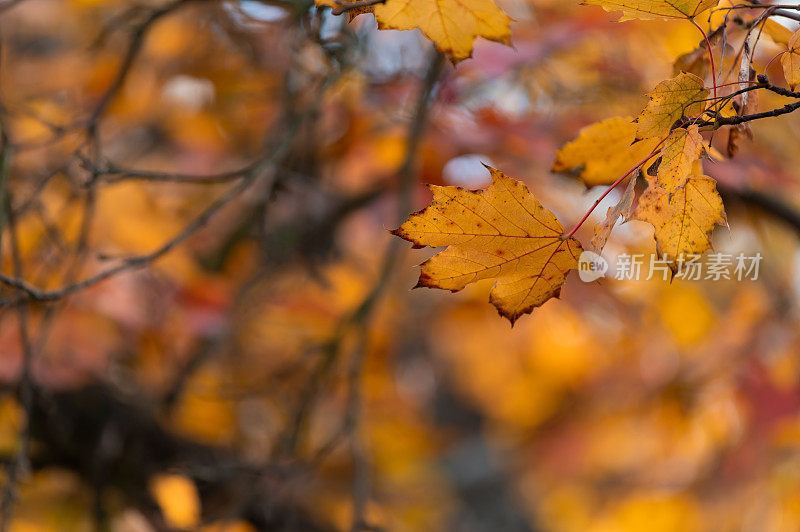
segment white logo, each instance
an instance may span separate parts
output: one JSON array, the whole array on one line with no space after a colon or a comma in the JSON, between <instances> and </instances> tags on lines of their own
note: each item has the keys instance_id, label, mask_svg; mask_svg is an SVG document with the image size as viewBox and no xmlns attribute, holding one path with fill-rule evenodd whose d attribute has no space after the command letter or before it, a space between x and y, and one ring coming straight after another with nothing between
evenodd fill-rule
<instances>
[{"instance_id":1,"label":"white logo","mask_svg":"<svg viewBox=\"0 0 800 532\"><path fill-rule=\"evenodd\" d=\"M600 255L591 251L583 251L579 257L578 266L578 271L580 279L584 282L591 282L605 276L605 274L609 268L608 262Z\"/></svg>"}]
</instances>

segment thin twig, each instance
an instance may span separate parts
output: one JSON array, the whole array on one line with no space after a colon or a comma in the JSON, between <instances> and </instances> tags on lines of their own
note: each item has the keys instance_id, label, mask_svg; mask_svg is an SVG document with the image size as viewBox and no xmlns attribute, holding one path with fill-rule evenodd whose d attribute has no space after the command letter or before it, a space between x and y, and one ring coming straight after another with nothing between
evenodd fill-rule
<instances>
[{"instance_id":1,"label":"thin twig","mask_svg":"<svg viewBox=\"0 0 800 532\"><path fill-rule=\"evenodd\" d=\"M283 442L277 452L288 455L294 454L299 446L309 413L312 409L325 376L334 365L339 355L339 348L344 338L346 329L364 322L369 316L380 297L387 286L402 248L400 241L391 240L384 258L378 278L373 288L356 309L342 320L332 338L324 347L323 353L298 404ZM408 132L405 155L398 172L398 192L397 215L398 224L402 222L410 210L419 147L428 119L432 95L444 64L444 58L439 52L434 50L430 59L428 70L418 97ZM337 432L331 440L322 446L326 451L335 447L339 439L353 426L346 418L341 431Z\"/></svg>"},{"instance_id":2,"label":"thin twig","mask_svg":"<svg viewBox=\"0 0 800 532\"><path fill-rule=\"evenodd\" d=\"M93 130L111 102L123 86L142 48L146 38L155 23L164 16L185 5L196 0L175 0L166 5L152 11L144 21L133 31L130 43L114 78L109 86L103 94L86 122L87 129Z\"/></svg>"},{"instance_id":3,"label":"thin twig","mask_svg":"<svg viewBox=\"0 0 800 532\"><path fill-rule=\"evenodd\" d=\"M24 413L16 447L14 459L7 472L8 477L6 486L0 506L0 532L6 532L11 523L13 508L16 497L16 489L19 478L30 470L29 459L31 435L30 427L33 414L33 398L35 383L32 368L34 355L29 330L28 301L19 301L17 305L17 315L20 339L22 350L22 362L19 380L19 402ZM18 230L15 217L10 208L10 198L7 193L3 199L5 204L4 209L8 216L9 239L14 273L19 278L23 277L23 268L20 250Z\"/></svg>"}]
</instances>

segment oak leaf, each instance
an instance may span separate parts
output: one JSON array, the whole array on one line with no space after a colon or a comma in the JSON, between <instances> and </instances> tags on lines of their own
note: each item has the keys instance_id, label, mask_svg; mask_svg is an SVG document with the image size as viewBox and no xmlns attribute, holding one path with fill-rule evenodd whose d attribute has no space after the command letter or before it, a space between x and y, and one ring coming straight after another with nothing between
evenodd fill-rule
<instances>
[{"instance_id":1,"label":"oak leaf","mask_svg":"<svg viewBox=\"0 0 800 532\"><path fill-rule=\"evenodd\" d=\"M589 186L610 184L627 172L651 152L657 145L657 140L647 139L636 142L637 124L633 122L632 117L616 117L593 124L582 129L576 139L564 145L557 153L552 170L556 172L568 172L575 173Z\"/></svg>"},{"instance_id":2,"label":"oak leaf","mask_svg":"<svg viewBox=\"0 0 800 532\"><path fill-rule=\"evenodd\" d=\"M800 84L800 29L792 35L788 43L788 48L787 52L783 54L781 60L786 80L792 91Z\"/></svg>"},{"instance_id":3,"label":"oak leaf","mask_svg":"<svg viewBox=\"0 0 800 532\"><path fill-rule=\"evenodd\" d=\"M411 242L417 247L448 247L422 264L417 286L459 291L469 284L484 279L496 279L490 294L490 302L512 323L553 297L558 297L568 271L575 268L582 249L580 243L573 238L564 236L564 228L555 216L534 198L523 183L507 177L495 169L488 167L492 177L492 184L487 189L472 191L457 187L428 185L433 193L432 203L426 208L409 216L408 220L392 233Z\"/></svg>"},{"instance_id":4,"label":"oak leaf","mask_svg":"<svg viewBox=\"0 0 800 532\"><path fill-rule=\"evenodd\" d=\"M704 101L708 96L709 92L705 89L703 80L693 74L683 72L673 78L661 82L648 95L650 100L647 106L638 118L637 138L662 138L669 133L674 123L683 117L693 116L702 112L706 106Z\"/></svg>"},{"instance_id":5,"label":"oak leaf","mask_svg":"<svg viewBox=\"0 0 800 532\"><path fill-rule=\"evenodd\" d=\"M660 188L664 189L667 194L671 194L683 187L688 178L692 174L695 165L703 151L703 140L697 126L691 126L686 129L675 129L666 140L661 152L660 162L655 181Z\"/></svg>"},{"instance_id":6,"label":"oak leaf","mask_svg":"<svg viewBox=\"0 0 800 532\"><path fill-rule=\"evenodd\" d=\"M664 18L691 19L707 9L716 6L720 0L584 0L584 5L596 5L601 6L608 11L620 11L624 14L621 20L641 19L646 20Z\"/></svg>"},{"instance_id":7,"label":"oak leaf","mask_svg":"<svg viewBox=\"0 0 800 532\"><path fill-rule=\"evenodd\" d=\"M358 7L351 12L351 16L369 12L373 12L379 29L411 30L418 28L431 40L439 51L445 54L455 63L471 57L476 38L481 37L508 45L511 41L510 23L511 19L491 0L387 0L383 3L365 7ZM318 6L338 7L336 0L315 0Z\"/></svg>"},{"instance_id":8,"label":"oak leaf","mask_svg":"<svg viewBox=\"0 0 800 532\"><path fill-rule=\"evenodd\" d=\"M688 177L684 186L670 195L656 184L655 180L649 180L649 186L640 197L632 218L650 223L655 228L654 235L659 256L670 261L673 272L677 270L679 263L689 255L702 253L711 247L710 236L714 226L727 224L723 203L716 189L715 181L709 177L694 175Z\"/></svg>"}]
</instances>

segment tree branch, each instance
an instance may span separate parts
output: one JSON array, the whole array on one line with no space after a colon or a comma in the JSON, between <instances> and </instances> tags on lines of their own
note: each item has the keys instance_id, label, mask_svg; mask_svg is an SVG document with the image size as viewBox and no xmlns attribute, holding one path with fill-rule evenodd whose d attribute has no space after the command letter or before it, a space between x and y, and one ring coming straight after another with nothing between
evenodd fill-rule
<instances>
[{"instance_id":1,"label":"tree branch","mask_svg":"<svg viewBox=\"0 0 800 532\"><path fill-rule=\"evenodd\" d=\"M143 511L157 525L162 518L150 497L148 485L152 476L160 473L177 472L191 478L197 486L201 501L202 517L205 522L238 517L249 522L258 530L292 530L314 532L333 532L333 528L290 499L279 497L270 486L293 471L264 464L256 464L245 461L232 452L222 448L196 443L173 434L164 429L150 411L126 401L114 389L104 385L92 385L74 390L48 395L36 393L30 431L37 447L31 464L34 468L54 466L73 471L89 484L95 480L94 460L99 450L104 447L104 468L108 483L117 487L128 502ZM115 442L109 448L103 441Z\"/></svg>"},{"instance_id":2,"label":"tree branch","mask_svg":"<svg viewBox=\"0 0 800 532\"><path fill-rule=\"evenodd\" d=\"M90 130L94 129L107 108L124 84L131 69L141 51L148 33L158 20L182 6L198 0L175 0L152 11L148 16L133 32L130 43L114 78L110 85L103 94L86 123L86 127Z\"/></svg>"},{"instance_id":3,"label":"tree branch","mask_svg":"<svg viewBox=\"0 0 800 532\"><path fill-rule=\"evenodd\" d=\"M718 182L718 188L726 203L730 200L735 200L747 205L755 207L762 211L767 215L772 217L782 222L793 229L800 235L800 210L796 207L787 203L780 198L760 191L748 188L742 189L737 189L725 186Z\"/></svg>"}]
</instances>

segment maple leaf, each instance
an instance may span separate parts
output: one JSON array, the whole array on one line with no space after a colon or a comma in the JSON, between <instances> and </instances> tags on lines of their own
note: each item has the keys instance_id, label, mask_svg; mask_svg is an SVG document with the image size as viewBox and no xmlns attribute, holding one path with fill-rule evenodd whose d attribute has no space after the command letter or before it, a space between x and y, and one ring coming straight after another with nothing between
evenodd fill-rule
<instances>
[{"instance_id":1,"label":"maple leaf","mask_svg":"<svg viewBox=\"0 0 800 532\"><path fill-rule=\"evenodd\" d=\"M688 177L684 186L670 195L653 180L648 180L649 186L640 197L637 206L632 215L633 218L650 223L655 228L654 235L659 256L670 261L670 265L674 273L682 259L689 255L701 253L711 247L710 236L715 225L726 225L727 221L722 201L716 189L715 181L709 177L694 175Z\"/></svg>"},{"instance_id":2,"label":"maple leaf","mask_svg":"<svg viewBox=\"0 0 800 532\"><path fill-rule=\"evenodd\" d=\"M411 215L403 225L392 232L419 247L448 247L422 264L417 286L459 291L469 284L484 279L497 279L490 293L490 302L512 323L553 297L558 297L568 271L577 267L577 260L583 248L575 238L564 236L564 228L557 218L534 198L523 183L510 178L493 168L487 167L492 177L492 184L484 190L471 191L457 187L428 185L433 193L433 201L427 208Z\"/></svg>"},{"instance_id":3,"label":"maple leaf","mask_svg":"<svg viewBox=\"0 0 800 532\"><path fill-rule=\"evenodd\" d=\"M686 129L677 129L671 133L662 149L656 180L657 185L669 195L684 186L703 150L702 139L697 126L691 126Z\"/></svg>"},{"instance_id":4,"label":"maple leaf","mask_svg":"<svg viewBox=\"0 0 800 532\"><path fill-rule=\"evenodd\" d=\"M607 211L605 220L595 228L590 244L594 250L600 253L604 247L617 220L621 217L623 218L623 223L629 219L632 213L635 190L638 174L638 170L630 179L628 184L620 200L617 204L610 207Z\"/></svg>"},{"instance_id":5,"label":"maple leaf","mask_svg":"<svg viewBox=\"0 0 800 532\"><path fill-rule=\"evenodd\" d=\"M781 61L783 68L785 78L792 91L800 84L800 29L792 35L788 43L788 51L782 55Z\"/></svg>"},{"instance_id":6,"label":"maple leaf","mask_svg":"<svg viewBox=\"0 0 800 532\"><path fill-rule=\"evenodd\" d=\"M584 0L583 5L598 5L610 12L615 11L620 11L624 14L622 20L640 19L645 20L660 18L682 18L689 19L693 18L703 11L717 5L720 0Z\"/></svg>"},{"instance_id":7,"label":"maple leaf","mask_svg":"<svg viewBox=\"0 0 800 532\"><path fill-rule=\"evenodd\" d=\"M615 117L593 124L582 129L576 139L566 144L558 151L552 168L553 172L574 172L589 186L610 184L650 153L657 145L657 140L647 139L636 142L637 124L633 122L632 117Z\"/></svg>"},{"instance_id":8,"label":"maple leaf","mask_svg":"<svg viewBox=\"0 0 800 532\"><path fill-rule=\"evenodd\" d=\"M660 82L649 95L650 101L638 118L637 138L641 139L657 137L662 138L667 135L676 121L684 117L697 115L702 112L705 107L704 99L708 97L709 91L705 89L703 80L693 74L683 72L673 78Z\"/></svg>"},{"instance_id":9,"label":"maple leaf","mask_svg":"<svg viewBox=\"0 0 800 532\"><path fill-rule=\"evenodd\" d=\"M510 26L511 19L491 0L386 0L386 2L366 7L357 7L353 14L373 12L380 29L412 30L418 28L431 40L439 51L445 54L455 63L467 58L471 57L476 38L481 37L508 45L511 37ZM338 7L336 0L315 0L318 6Z\"/></svg>"}]
</instances>

